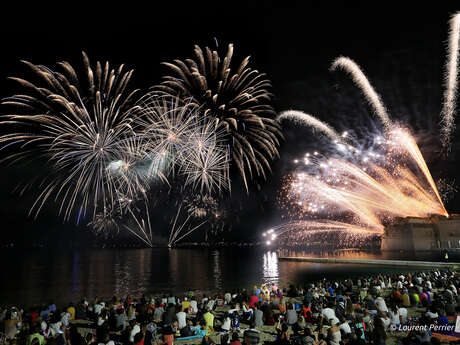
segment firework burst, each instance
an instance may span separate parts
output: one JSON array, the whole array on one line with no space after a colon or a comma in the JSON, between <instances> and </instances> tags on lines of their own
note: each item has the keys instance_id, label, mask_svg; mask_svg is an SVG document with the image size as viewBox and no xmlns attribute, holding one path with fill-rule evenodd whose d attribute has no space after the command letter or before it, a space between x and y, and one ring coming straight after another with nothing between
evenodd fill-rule
<instances>
[{"instance_id":1,"label":"firework burst","mask_svg":"<svg viewBox=\"0 0 460 345\"><path fill-rule=\"evenodd\" d=\"M175 96L202 110L202 116L213 119L215 126L223 128L227 134L226 140L230 144L231 158L242 176L247 191L248 187L247 179L256 176L266 177L266 171L271 171L270 161L279 156L278 150L279 140L282 136L278 123L273 119L276 114L270 103L272 95L268 90L271 86L265 75L248 67L249 57L245 58L238 67L232 69L233 45L229 44L225 58L221 59L216 51L205 48L205 54L200 47L195 46L195 59L177 60L172 63L163 63L172 70L172 76L166 76L161 84L153 88L152 94Z\"/></svg>"},{"instance_id":2,"label":"firework burst","mask_svg":"<svg viewBox=\"0 0 460 345\"><path fill-rule=\"evenodd\" d=\"M7 160L13 162L30 157L43 159L57 173L57 177L45 186L31 209L37 214L48 199L53 198L61 201L60 211L67 220L74 209L78 209L84 213L89 209L105 208L115 200L114 187L107 175L106 165L116 160L120 141L132 136L132 116L138 107L132 106L136 91L130 91L128 87L133 71L124 72L123 65L111 70L108 62L103 65L97 61L95 70L91 67L88 57L83 52L84 72L83 79L68 62L59 62L60 71L55 71L41 65L24 62L35 74L38 79L38 85L20 78L11 78L23 86L27 93L15 95L4 100L3 104L18 107L26 113L21 114L5 115L1 125L18 128L17 132L3 135L0 140L5 145L17 144L20 152L8 156Z\"/></svg>"},{"instance_id":3,"label":"firework burst","mask_svg":"<svg viewBox=\"0 0 460 345\"><path fill-rule=\"evenodd\" d=\"M215 190L220 192L229 188L228 155L225 145L225 132L215 128L214 123L202 117L202 110L189 104L180 105L178 98L160 97L149 95L140 100L141 115L137 121L137 129L142 137L148 140L148 148L152 170L156 170L156 175L163 176L164 180L184 177L184 184L205 193L211 193Z\"/></svg>"}]
</instances>

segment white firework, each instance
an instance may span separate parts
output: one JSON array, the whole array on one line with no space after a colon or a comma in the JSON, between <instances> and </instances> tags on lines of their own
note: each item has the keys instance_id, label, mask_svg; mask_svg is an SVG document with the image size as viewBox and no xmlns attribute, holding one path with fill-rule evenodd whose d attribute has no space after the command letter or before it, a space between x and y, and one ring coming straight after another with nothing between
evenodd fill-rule
<instances>
[{"instance_id":1,"label":"white firework","mask_svg":"<svg viewBox=\"0 0 460 345\"><path fill-rule=\"evenodd\" d=\"M444 102L441 117L441 141L444 149L448 152L450 151L451 141L451 136L455 126L454 122L454 118L456 107L456 97L458 85L457 84L458 68L459 52L460 30L460 12L458 12L450 19L450 28L447 53L447 57L445 71L445 81Z\"/></svg>"},{"instance_id":2,"label":"white firework","mask_svg":"<svg viewBox=\"0 0 460 345\"><path fill-rule=\"evenodd\" d=\"M224 144L225 132L217 130L212 122L204 122L197 126L193 134L189 137L188 146L184 152L184 162L182 170L186 178L186 184L198 189L202 192L212 193L216 188L219 192L230 188L229 171L229 156Z\"/></svg>"},{"instance_id":3,"label":"white firework","mask_svg":"<svg viewBox=\"0 0 460 345\"><path fill-rule=\"evenodd\" d=\"M351 59L347 57L340 57L335 59L331 66L331 70L333 71L339 68L341 68L348 73L349 73L356 85L359 86L370 106L372 106L377 116L379 117L386 129L389 129L392 123L385 107L380 97L374 89L365 75L361 69L358 64Z\"/></svg>"},{"instance_id":4,"label":"white firework","mask_svg":"<svg viewBox=\"0 0 460 345\"><path fill-rule=\"evenodd\" d=\"M305 125L311 127L315 131L321 132L336 142L341 142L342 140L341 136L330 126L326 123L312 116L301 111L293 110L282 111L277 117L276 119L279 123L283 120L290 120L298 124Z\"/></svg>"}]
</instances>

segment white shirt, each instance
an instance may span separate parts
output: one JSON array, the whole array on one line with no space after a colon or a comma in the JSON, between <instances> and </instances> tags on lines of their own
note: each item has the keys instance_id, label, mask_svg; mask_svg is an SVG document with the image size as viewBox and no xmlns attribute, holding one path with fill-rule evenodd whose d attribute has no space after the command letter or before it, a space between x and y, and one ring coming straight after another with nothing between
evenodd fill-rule
<instances>
[{"instance_id":1,"label":"white shirt","mask_svg":"<svg viewBox=\"0 0 460 345\"><path fill-rule=\"evenodd\" d=\"M229 331L231 327L231 319L228 317L226 317L223 322L222 326L220 327L224 330Z\"/></svg>"},{"instance_id":2,"label":"white shirt","mask_svg":"<svg viewBox=\"0 0 460 345\"><path fill-rule=\"evenodd\" d=\"M198 311L197 305L197 301L195 300L191 300L190 302L190 306L193 312L193 313L197 313Z\"/></svg>"},{"instance_id":3,"label":"white shirt","mask_svg":"<svg viewBox=\"0 0 460 345\"><path fill-rule=\"evenodd\" d=\"M345 322L339 325L339 329L344 331L344 333L349 334L353 333L352 332L350 327L348 323L348 322L345 321Z\"/></svg>"},{"instance_id":4,"label":"white shirt","mask_svg":"<svg viewBox=\"0 0 460 345\"><path fill-rule=\"evenodd\" d=\"M398 312L402 319L402 322L405 323L407 322L407 313L408 313L406 308L402 307L398 309Z\"/></svg>"},{"instance_id":5,"label":"white shirt","mask_svg":"<svg viewBox=\"0 0 460 345\"><path fill-rule=\"evenodd\" d=\"M324 308L321 313L321 315L329 321L331 319L335 318L335 311L333 309L329 308Z\"/></svg>"},{"instance_id":6,"label":"white shirt","mask_svg":"<svg viewBox=\"0 0 460 345\"><path fill-rule=\"evenodd\" d=\"M207 304L207 308L209 308L211 310L214 308L215 302L214 300L209 300Z\"/></svg>"},{"instance_id":7,"label":"white shirt","mask_svg":"<svg viewBox=\"0 0 460 345\"><path fill-rule=\"evenodd\" d=\"M388 312L388 309L386 305L385 300L381 297L377 297L375 300L375 304L378 310L378 311L383 312Z\"/></svg>"},{"instance_id":8,"label":"white shirt","mask_svg":"<svg viewBox=\"0 0 460 345\"><path fill-rule=\"evenodd\" d=\"M181 329L185 327L186 325L186 313L182 311L181 311L177 313L176 316L178 320L178 328Z\"/></svg>"},{"instance_id":9,"label":"white shirt","mask_svg":"<svg viewBox=\"0 0 460 345\"><path fill-rule=\"evenodd\" d=\"M425 315L431 318L431 319L438 318L438 313L432 313L431 311L427 311Z\"/></svg>"},{"instance_id":10,"label":"white shirt","mask_svg":"<svg viewBox=\"0 0 460 345\"><path fill-rule=\"evenodd\" d=\"M385 318L381 318L382 321L384 325L385 329L388 329L391 323L391 320L388 316L385 320Z\"/></svg>"},{"instance_id":11,"label":"white shirt","mask_svg":"<svg viewBox=\"0 0 460 345\"><path fill-rule=\"evenodd\" d=\"M58 332L58 331L62 325L62 322L60 321L55 323L50 324L49 330L52 337L56 336Z\"/></svg>"},{"instance_id":12,"label":"white shirt","mask_svg":"<svg viewBox=\"0 0 460 345\"><path fill-rule=\"evenodd\" d=\"M136 334L140 332L140 328L139 325L136 324L131 331L130 336L130 342L134 342L134 338Z\"/></svg>"},{"instance_id":13,"label":"white shirt","mask_svg":"<svg viewBox=\"0 0 460 345\"><path fill-rule=\"evenodd\" d=\"M94 307L94 311L96 315L99 315L101 312L103 308L103 305L98 303L99 304L95 304Z\"/></svg>"},{"instance_id":14,"label":"white shirt","mask_svg":"<svg viewBox=\"0 0 460 345\"><path fill-rule=\"evenodd\" d=\"M64 326L68 327L71 315L67 312L63 312L62 314L61 312L61 321Z\"/></svg>"},{"instance_id":15,"label":"white shirt","mask_svg":"<svg viewBox=\"0 0 460 345\"><path fill-rule=\"evenodd\" d=\"M105 321L105 319L101 317L98 317L97 324L99 326L101 326Z\"/></svg>"},{"instance_id":16,"label":"white shirt","mask_svg":"<svg viewBox=\"0 0 460 345\"><path fill-rule=\"evenodd\" d=\"M396 311L396 313L390 310L388 314L390 318L392 326L393 325L399 325L400 323L400 317L399 310Z\"/></svg>"}]
</instances>

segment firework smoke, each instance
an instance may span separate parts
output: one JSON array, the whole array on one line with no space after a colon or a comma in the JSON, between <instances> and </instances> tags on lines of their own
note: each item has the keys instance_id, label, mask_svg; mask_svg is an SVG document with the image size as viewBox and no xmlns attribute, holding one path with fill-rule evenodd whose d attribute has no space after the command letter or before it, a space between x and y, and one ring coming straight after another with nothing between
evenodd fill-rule
<instances>
[{"instance_id":1,"label":"firework smoke","mask_svg":"<svg viewBox=\"0 0 460 345\"><path fill-rule=\"evenodd\" d=\"M451 148L451 137L455 126L454 119L456 104L458 69L459 52L460 30L460 12L451 17L450 23L450 27L448 43L447 56L445 71L445 87L443 108L441 114L441 140L444 150L448 153Z\"/></svg>"},{"instance_id":2,"label":"firework smoke","mask_svg":"<svg viewBox=\"0 0 460 345\"><path fill-rule=\"evenodd\" d=\"M339 57L332 63L331 68L332 71L341 68L349 74L352 78L355 83L361 90L369 104L374 110L377 116L379 117L386 129L389 129L391 125L391 121L388 114L386 109L380 97L376 92L363 72L359 66L351 59L347 57Z\"/></svg>"}]
</instances>

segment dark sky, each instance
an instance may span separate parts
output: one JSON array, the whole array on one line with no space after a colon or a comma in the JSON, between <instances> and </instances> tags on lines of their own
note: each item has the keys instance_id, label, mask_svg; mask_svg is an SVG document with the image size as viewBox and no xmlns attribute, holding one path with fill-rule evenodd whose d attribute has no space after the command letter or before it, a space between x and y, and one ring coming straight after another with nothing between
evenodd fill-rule
<instances>
[{"instance_id":1,"label":"dark sky","mask_svg":"<svg viewBox=\"0 0 460 345\"><path fill-rule=\"evenodd\" d=\"M65 60L78 66L81 61L80 52L84 49L92 60L108 60L115 64L124 63L135 69L134 85L144 90L158 82L165 71L159 62L192 56L194 44L215 48L215 37L221 49L229 43L235 43L235 60L251 55L252 66L268 74L273 83L277 111L293 108L312 113L340 129L369 126L369 110L359 92L341 72L329 73L328 68L333 59L340 55L350 56L362 66L393 115L413 128L428 161L433 163L433 175L455 178L458 159L455 150L447 162L438 160L438 127L442 91L442 76L449 17L460 8L455 2L440 2L426 6L402 6L396 2L379 2L321 1L245 2L223 1L208 2L194 1L186 5L172 1L162 1L161 5L151 1L152 6L130 2L86 6L82 3L61 4L62 8L47 8L41 3L33 7L11 4L3 9L0 19L1 34L0 97L9 96L15 90L13 82L5 80L9 76L27 76L28 71L19 61L23 59L52 67L56 61ZM17 183L35 177L39 168L27 169L3 166L0 187L0 215L3 222L1 237L5 243L12 240L23 243L37 239L63 237L62 242L86 232L82 226L75 235L74 224L63 224L56 214L56 207L50 204L36 221L27 217L27 211L33 200L31 194L21 198L12 192ZM274 223L280 222L275 200L280 178L297 152L302 152L318 142L308 130L289 127L281 151L282 159L274 164L274 173L258 192L254 187L248 198L236 181L232 196L242 210L238 212L240 223L234 226L235 237L244 237ZM460 211L458 198L449 204L450 211Z\"/></svg>"}]
</instances>

